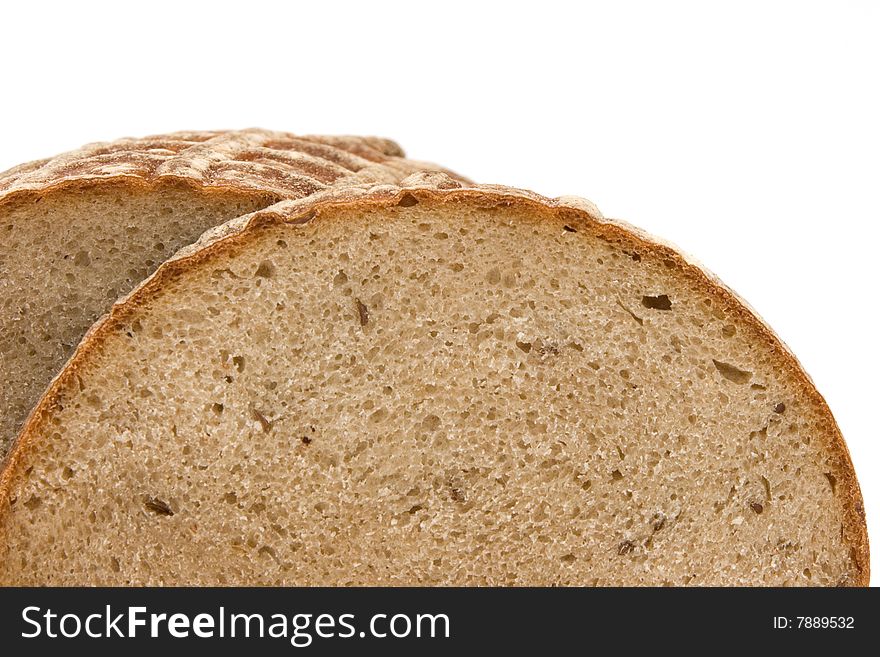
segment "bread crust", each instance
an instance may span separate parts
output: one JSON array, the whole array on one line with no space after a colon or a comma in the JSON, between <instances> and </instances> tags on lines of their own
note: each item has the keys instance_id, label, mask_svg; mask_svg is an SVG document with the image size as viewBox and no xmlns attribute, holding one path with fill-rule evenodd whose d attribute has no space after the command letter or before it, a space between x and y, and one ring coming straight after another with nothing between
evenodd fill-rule
<instances>
[{"instance_id":1,"label":"bread crust","mask_svg":"<svg viewBox=\"0 0 880 657\"><path fill-rule=\"evenodd\" d=\"M251 128L236 131L182 132L96 143L50 158L22 164L0 174L0 206L24 195L41 194L68 187L104 181L124 181L140 186L175 180L210 191L252 192L281 199L303 197L337 184L352 183L393 183L417 170L440 169L434 165L406 160L403 150L393 141L375 137L343 136L299 136L290 133ZM460 180L466 180L447 171L448 175Z\"/></svg>"},{"instance_id":2,"label":"bread crust","mask_svg":"<svg viewBox=\"0 0 880 657\"><path fill-rule=\"evenodd\" d=\"M9 494L25 456L32 447L39 427L57 406L60 395L66 386L74 384L76 373L89 366L89 353L99 350L105 337L122 326L131 315L160 291L164 283L201 262L241 246L263 225L280 223L303 224L318 220L322 212L341 206L362 211L418 202L448 205L467 203L490 207L516 207L530 210L545 219L591 230L602 239L635 246L663 258L683 276L699 285L706 293L762 336L769 346L778 367L793 375L800 390L827 423L832 435L831 451L841 475L837 488L845 503L844 540L850 547L852 566L849 576L838 584L845 586L867 586L870 579L869 547L863 500L849 451L828 405L792 352L762 319L735 293L704 267L675 248L624 222L604 218L591 202L574 197L548 198L523 190L497 185L472 185L452 176L435 171L415 173L396 184L363 184L334 188L304 199L283 201L273 206L229 222L209 231L197 242L181 250L138 286L90 329L65 367L52 382L44 396L29 416L0 473L0 549L5 549L6 519L9 513Z\"/></svg>"}]
</instances>

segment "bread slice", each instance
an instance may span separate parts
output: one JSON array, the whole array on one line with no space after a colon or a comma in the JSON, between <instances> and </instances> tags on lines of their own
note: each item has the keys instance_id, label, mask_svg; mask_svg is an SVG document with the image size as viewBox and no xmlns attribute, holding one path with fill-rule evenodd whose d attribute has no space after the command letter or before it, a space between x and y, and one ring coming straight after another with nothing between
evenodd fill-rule
<instances>
[{"instance_id":1,"label":"bread slice","mask_svg":"<svg viewBox=\"0 0 880 657\"><path fill-rule=\"evenodd\" d=\"M302 137L261 130L185 133L97 144L48 160L24 165L0 175L0 353L5 370L0 390L0 459L38 398L87 330L114 302L181 247L194 241L205 229L287 198L300 198L334 185L371 181L392 182L425 165L407 162L396 143L374 138L342 137Z\"/></svg>"},{"instance_id":2,"label":"bread slice","mask_svg":"<svg viewBox=\"0 0 880 657\"><path fill-rule=\"evenodd\" d=\"M439 174L412 176L398 186L359 186L280 204L219 228L165 264L93 329L33 413L0 479L0 584L121 585L866 585L870 575L862 498L848 453L828 407L789 351L731 292L672 249L622 224L607 221L586 201L546 198L502 187L466 187Z\"/></svg>"}]
</instances>

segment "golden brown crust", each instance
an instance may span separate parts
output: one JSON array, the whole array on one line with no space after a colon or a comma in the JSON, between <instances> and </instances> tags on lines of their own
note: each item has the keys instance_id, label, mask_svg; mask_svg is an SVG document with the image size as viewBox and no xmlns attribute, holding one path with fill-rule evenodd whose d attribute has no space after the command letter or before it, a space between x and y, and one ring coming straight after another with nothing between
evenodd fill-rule
<instances>
[{"instance_id":1,"label":"golden brown crust","mask_svg":"<svg viewBox=\"0 0 880 657\"><path fill-rule=\"evenodd\" d=\"M467 185L442 173L422 171L402 180L396 185L356 185L333 189L306 199L285 201L229 223L206 234L200 241L177 254L119 303L90 330L63 371L58 375L30 416L0 475L0 498L5 506L0 511L0 529L4 526L9 507L9 495L13 480L42 422L53 411L64 388L74 383L77 372L88 365L90 353L99 349L105 336L118 329L136 310L159 292L164 284L200 262L241 245L262 225L280 222L296 224L314 221L326 210L340 205L362 210L419 202L450 204L465 202L486 207L517 206L531 210L546 218L588 228L602 238L614 242L624 242L655 253L687 278L695 282L730 312L763 336L782 370L792 373L805 396L826 420L832 437L832 456L839 468L838 489L845 499L844 538L851 548L853 570L841 584L847 586L867 586L870 578L868 536L862 497L848 449L827 404L793 354L771 329L734 293L709 272L673 248L622 222L604 219L592 203L576 198L551 199L518 189L492 185Z\"/></svg>"},{"instance_id":2,"label":"golden brown crust","mask_svg":"<svg viewBox=\"0 0 880 657\"><path fill-rule=\"evenodd\" d=\"M393 141L372 137L338 136L302 136L259 129L247 129L238 131L184 132L91 144L79 149L50 158L20 165L0 174L0 204L26 193L38 193L87 182L125 180L139 184L175 179L209 190L252 191L281 198L300 198L339 183L394 182L414 171L435 166L405 160L403 150Z\"/></svg>"}]
</instances>

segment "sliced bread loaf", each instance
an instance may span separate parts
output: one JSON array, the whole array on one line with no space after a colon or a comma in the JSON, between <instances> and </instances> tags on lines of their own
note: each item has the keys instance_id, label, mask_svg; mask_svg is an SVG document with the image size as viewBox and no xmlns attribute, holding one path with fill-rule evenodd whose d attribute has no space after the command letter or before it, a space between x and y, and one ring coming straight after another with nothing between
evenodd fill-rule
<instances>
[{"instance_id":1,"label":"sliced bread loaf","mask_svg":"<svg viewBox=\"0 0 880 657\"><path fill-rule=\"evenodd\" d=\"M355 187L279 204L219 228L163 265L90 332L31 416L0 480L0 584L616 585L865 585L868 581L868 551L862 499L848 453L826 404L783 343L727 289L671 248L600 215L591 204L573 199L551 200L504 187L467 187L437 174L410 177L399 186Z\"/></svg>"},{"instance_id":2,"label":"sliced bread loaf","mask_svg":"<svg viewBox=\"0 0 880 657\"><path fill-rule=\"evenodd\" d=\"M351 137L301 137L258 129L233 132L180 133L94 145L50 159L21 166L0 175L0 348L4 374L0 388L0 459L32 407L89 327L121 295L127 293L171 254L197 238L205 229L287 198L300 198L334 185L369 181L392 182L425 165L408 163L398 145L383 139Z\"/></svg>"}]
</instances>

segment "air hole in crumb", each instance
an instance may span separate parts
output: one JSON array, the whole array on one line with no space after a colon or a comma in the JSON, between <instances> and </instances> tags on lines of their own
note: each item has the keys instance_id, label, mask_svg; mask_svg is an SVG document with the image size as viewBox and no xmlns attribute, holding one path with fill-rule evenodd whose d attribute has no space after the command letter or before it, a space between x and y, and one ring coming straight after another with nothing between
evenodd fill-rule
<instances>
[{"instance_id":1,"label":"air hole in crumb","mask_svg":"<svg viewBox=\"0 0 880 657\"><path fill-rule=\"evenodd\" d=\"M765 502L769 502L771 498L771 488L770 483L768 479L762 475L761 479L765 492Z\"/></svg>"},{"instance_id":2,"label":"air hole in crumb","mask_svg":"<svg viewBox=\"0 0 880 657\"><path fill-rule=\"evenodd\" d=\"M87 267L90 263L90 257L87 251L82 250L77 253L74 258L74 265L82 267Z\"/></svg>"},{"instance_id":3,"label":"air hole in crumb","mask_svg":"<svg viewBox=\"0 0 880 657\"><path fill-rule=\"evenodd\" d=\"M223 413L224 409L224 405L220 403L213 403L211 407L211 409L216 415L220 415Z\"/></svg>"},{"instance_id":4,"label":"air hole in crumb","mask_svg":"<svg viewBox=\"0 0 880 657\"><path fill-rule=\"evenodd\" d=\"M737 384L745 384L751 379L752 373L748 371L740 369L732 365L713 359L713 364L721 375L725 378Z\"/></svg>"},{"instance_id":5,"label":"air hole in crumb","mask_svg":"<svg viewBox=\"0 0 880 657\"><path fill-rule=\"evenodd\" d=\"M633 552L635 546L632 541L627 540L620 543L617 548L617 554L622 556Z\"/></svg>"},{"instance_id":6,"label":"air hole in crumb","mask_svg":"<svg viewBox=\"0 0 880 657\"><path fill-rule=\"evenodd\" d=\"M731 338L735 335L736 331L735 327L729 324L722 327L721 332L723 337L727 338Z\"/></svg>"},{"instance_id":7,"label":"air hole in crumb","mask_svg":"<svg viewBox=\"0 0 880 657\"><path fill-rule=\"evenodd\" d=\"M561 556L560 560L565 563L573 563L576 559L575 555L571 553Z\"/></svg>"},{"instance_id":8,"label":"air hole in crumb","mask_svg":"<svg viewBox=\"0 0 880 657\"><path fill-rule=\"evenodd\" d=\"M398 206L403 207L411 207L417 205L419 202L418 198L412 194L408 192L403 194L398 202Z\"/></svg>"},{"instance_id":9,"label":"air hole in crumb","mask_svg":"<svg viewBox=\"0 0 880 657\"><path fill-rule=\"evenodd\" d=\"M245 360L243 356L233 356L232 361L233 364L239 373L243 372L245 368Z\"/></svg>"},{"instance_id":10,"label":"air hole in crumb","mask_svg":"<svg viewBox=\"0 0 880 657\"><path fill-rule=\"evenodd\" d=\"M37 496L31 496L28 500L24 502L24 506L29 510L34 510L40 507L42 503L42 499Z\"/></svg>"},{"instance_id":11,"label":"air hole in crumb","mask_svg":"<svg viewBox=\"0 0 880 657\"><path fill-rule=\"evenodd\" d=\"M667 311L671 309L671 302L667 294L661 294L660 295L654 296L646 295L642 297L642 305L647 308L656 310Z\"/></svg>"},{"instance_id":12,"label":"air hole in crumb","mask_svg":"<svg viewBox=\"0 0 880 657\"><path fill-rule=\"evenodd\" d=\"M759 515L762 513L764 509L762 504L754 502L752 502L751 504L750 502L750 507L753 512Z\"/></svg>"},{"instance_id":13,"label":"air hole in crumb","mask_svg":"<svg viewBox=\"0 0 880 657\"><path fill-rule=\"evenodd\" d=\"M359 299L355 299L359 322L361 327L366 326L369 321L369 311L366 305Z\"/></svg>"},{"instance_id":14,"label":"air hole in crumb","mask_svg":"<svg viewBox=\"0 0 880 657\"><path fill-rule=\"evenodd\" d=\"M618 468L611 472L612 480L616 482L621 481L624 477Z\"/></svg>"},{"instance_id":15,"label":"air hole in crumb","mask_svg":"<svg viewBox=\"0 0 880 657\"><path fill-rule=\"evenodd\" d=\"M302 444L307 446L310 445L313 441L313 439L308 436L301 436L300 440Z\"/></svg>"},{"instance_id":16,"label":"air hole in crumb","mask_svg":"<svg viewBox=\"0 0 880 657\"><path fill-rule=\"evenodd\" d=\"M148 497L144 503L146 509L158 515L169 516L173 516L174 513L168 503L156 497Z\"/></svg>"},{"instance_id":17,"label":"air hole in crumb","mask_svg":"<svg viewBox=\"0 0 880 657\"><path fill-rule=\"evenodd\" d=\"M264 545L258 549L258 554L262 556L268 556L274 560L278 562L276 551L272 547Z\"/></svg>"},{"instance_id":18,"label":"air hole in crumb","mask_svg":"<svg viewBox=\"0 0 880 657\"><path fill-rule=\"evenodd\" d=\"M784 403L780 402L774 406L774 412L779 414L783 413L786 409L786 407Z\"/></svg>"},{"instance_id":19,"label":"air hole in crumb","mask_svg":"<svg viewBox=\"0 0 880 657\"><path fill-rule=\"evenodd\" d=\"M255 276L263 278L269 278L273 276L275 271L274 265L269 261L262 261L255 272Z\"/></svg>"},{"instance_id":20,"label":"air hole in crumb","mask_svg":"<svg viewBox=\"0 0 880 657\"><path fill-rule=\"evenodd\" d=\"M832 494L836 494L836 490L837 478L831 473L826 471L825 476L830 484Z\"/></svg>"},{"instance_id":21,"label":"air hole in crumb","mask_svg":"<svg viewBox=\"0 0 880 657\"><path fill-rule=\"evenodd\" d=\"M571 226L569 225L564 225L563 227L564 231L569 232L577 232L577 230Z\"/></svg>"},{"instance_id":22,"label":"air hole in crumb","mask_svg":"<svg viewBox=\"0 0 880 657\"><path fill-rule=\"evenodd\" d=\"M425 417L422 423L423 428L429 432L433 432L439 428L441 423L441 419L436 415L432 414Z\"/></svg>"},{"instance_id":23,"label":"air hole in crumb","mask_svg":"<svg viewBox=\"0 0 880 657\"><path fill-rule=\"evenodd\" d=\"M268 420L265 415L261 412L255 407L251 407L251 415L253 419L257 421L260 425L264 433L268 433L272 430L273 422Z\"/></svg>"},{"instance_id":24,"label":"air hole in crumb","mask_svg":"<svg viewBox=\"0 0 880 657\"><path fill-rule=\"evenodd\" d=\"M528 342L524 342L516 341L516 346L522 351L526 353L530 352L532 348L532 344Z\"/></svg>"}]
</instances>

